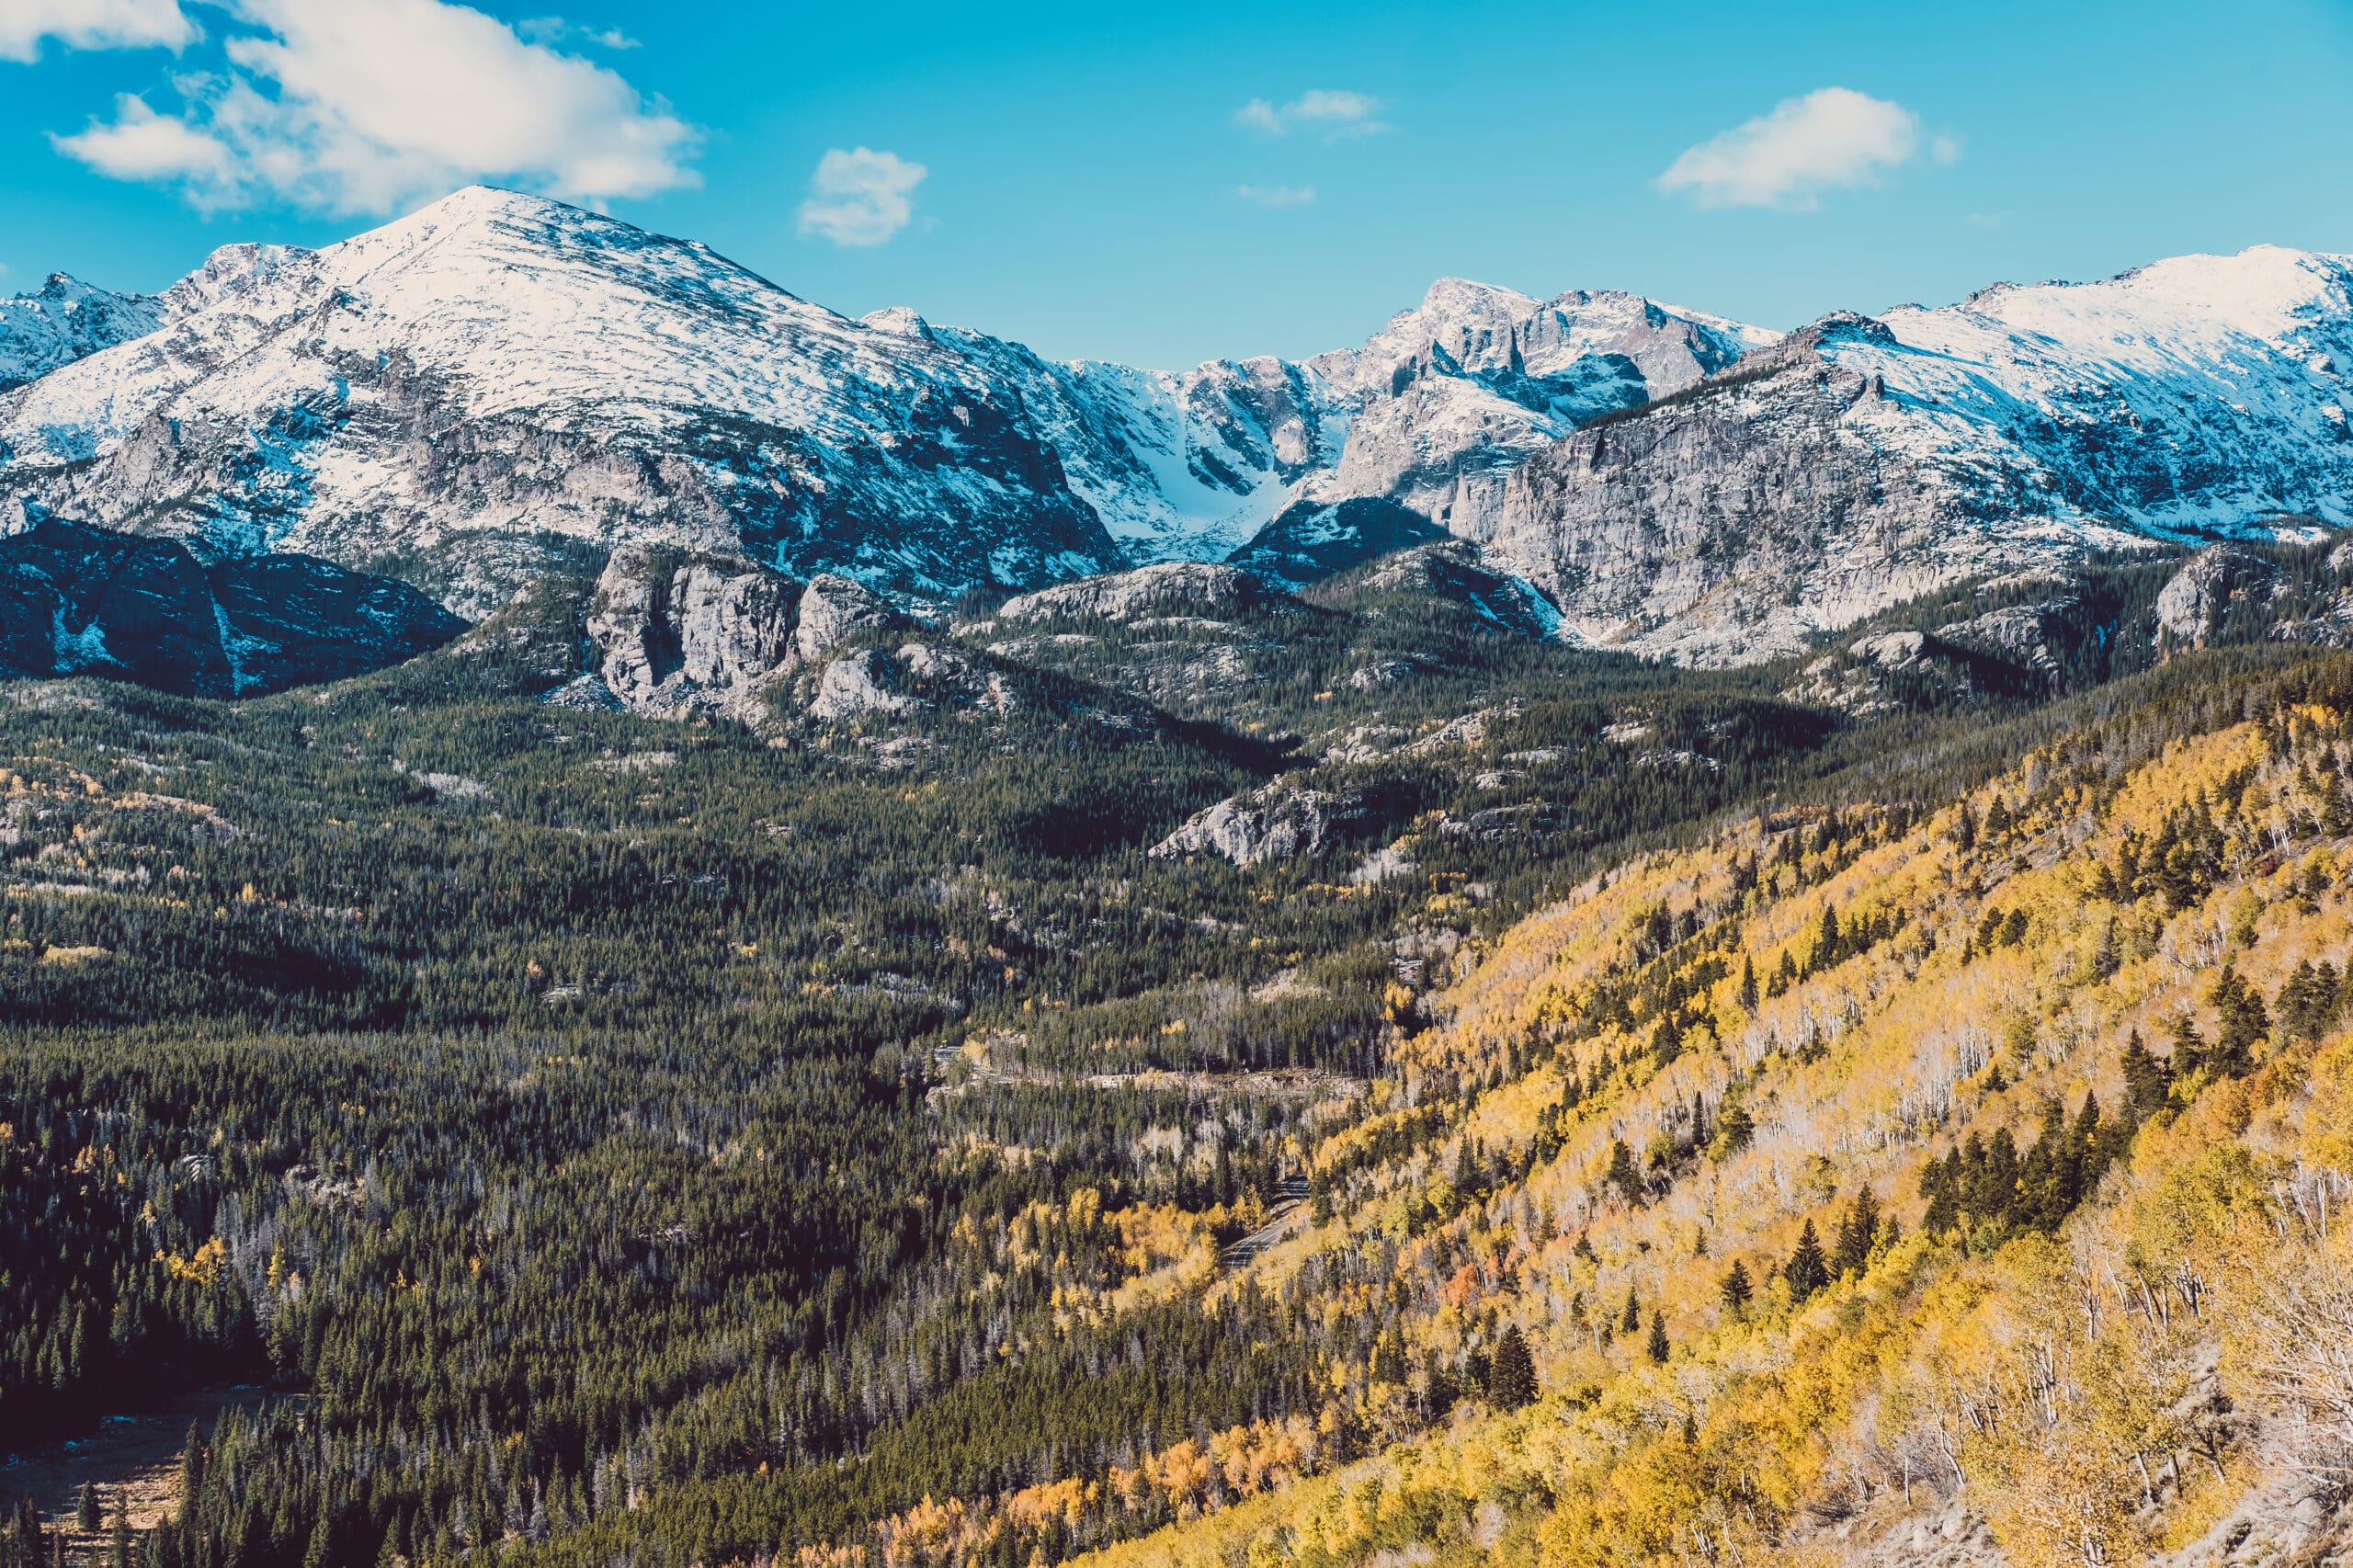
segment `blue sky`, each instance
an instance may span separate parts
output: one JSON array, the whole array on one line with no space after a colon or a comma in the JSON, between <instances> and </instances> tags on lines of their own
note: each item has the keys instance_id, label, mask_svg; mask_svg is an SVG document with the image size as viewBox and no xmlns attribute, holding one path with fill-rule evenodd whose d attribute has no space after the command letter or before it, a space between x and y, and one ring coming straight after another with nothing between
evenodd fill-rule
<instances>
[{"instance_id":1,"label":"blue sky","mask_svg":"<svg viewBox=\"0 0 2353 1568\"><path fill-rule=\"evenodd\" d=\"M1947 301L1989 281L2100 276L2160 256L2264 243L2353 252L2353 0L2053 5L1225 5L859 6L608 0L461 7L438 0L0 0L0 293L31 288L54 267L116 288L157 289L235 239L325 244L472 179L560 193L712 245L804 296L854 313L893 303L1026 341L1046 353L1174 366L1221 354L1304 354L1359 341L1448 273L1543 293L1620 286L1767 325L1790 326L1832 308Z\"/></svg>"}]
</instances>

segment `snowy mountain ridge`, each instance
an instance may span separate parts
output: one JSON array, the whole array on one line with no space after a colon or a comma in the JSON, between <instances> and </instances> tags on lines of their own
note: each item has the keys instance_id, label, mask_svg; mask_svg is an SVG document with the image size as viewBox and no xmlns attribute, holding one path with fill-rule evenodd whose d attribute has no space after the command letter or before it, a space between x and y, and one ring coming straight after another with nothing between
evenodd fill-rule
<instances>
[{"instance_id":1,"label":"snowy mountain ridge","mask_svg":"<svg viewBox=\"0 0 2353 1568\"><path fill-rule=\"evenodd\" d=\"M0 393L35 380L91 353L154 331L165 317L163 302L153 297L119 294L91 287L65 274L53 273L38 291L0 299Z\"/></svg>"},{"instance_id":2,"label":"snowy mountain ridge","mask_svg":"<svg viewBox=\"0 0 2353 1568\"><path fill-rule=\"evenodd\" d=\"M1449 487L1453 470L1506 467L1586 415L1679 386L1732 354L1738 334L1623 296L1566 296L1552 304L1449 280L1366 347L1301 364L1263 357L1171 372L1048 360L1021 346L895 310L856 322L801 300L708 250L547 200L475 187L324 250L233 244L153 303L154 331L85 349L0 402L0 505L183 538L211 555L304 549L347 563L392 562L463 613L480 615L551 564L630 538L740 551L796 576L836 570L904 595L941 598L980 583L1022 587L1140 562L1223 556L1308 488L1346 494L1351 483Z\"/></svg>"},{"instance_id":3,"label":"snowy mountain ridge","mask_svg":"<svg viewBox=\"0 0 2353 1568\"><path fill-rule=\"evenodd\" d=\"M1827 317L1677 400L1563 439L1512 472L1496 527L1481 540L1496 562L1533 581L1561 608L1571 632L1597 644L1720 662L1775 656L1934 588L1974 575L2052 565L2086 553L2197 539L2353 526L2353 440L2345 423L2353 347L2353 257L2257 247L2233 256L2182 256L2097 282L1991 288L1955 306Z\"/></svg>"},{"instance_id":4,"label":"snowy mountain ridge","mask_svg":"<svg viewBox=\"0 0 2353 1568\"><path fill-rule=\"evenodd\" d=\"M623 542L735 553L801 579L834 571L910 601L940 601L972 587L1026 588L1159 561L1240 558L1263 529L1296 568L1348 558L1333 519L1362 515L1388 539L1409 513L1472 542L1560 608L1563 636L1691 657L1763 657L1955 577L2157 538L2353 522L2353 440L2345 425L2353 260L2270 248L2163 262L2097 283L1993 287L1952 306L1835 315L1789 335L1610 290L1536 297L1449 277L1360 346L1295 361L1263 356L1169 371L1048 359L1020 345L894 309L855 321L799 298L708 249L541 199L474 187L335 246L228 245L160 297L109 295L66 279L0 305L0 529L49 516L183 540L208 561L290 550L403 577L476 619L549 570L590 570Z\"/></svg>"}]
</instances>

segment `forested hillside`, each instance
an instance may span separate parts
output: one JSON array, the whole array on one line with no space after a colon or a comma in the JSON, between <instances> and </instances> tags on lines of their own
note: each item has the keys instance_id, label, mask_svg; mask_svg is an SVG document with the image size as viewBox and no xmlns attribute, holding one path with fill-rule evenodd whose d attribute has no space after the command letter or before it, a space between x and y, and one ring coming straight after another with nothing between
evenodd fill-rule
<instances>
[{"instance_id":1,"label":"forested hillside","mask_svg":"<svg viewBox=\"0 0 2353 1568\"><path fill-rule=\"evenodd\" d=\"M1021 705L910 707L756 727L551 704L545 668L578 623L527 606L426 658L369 677L233 706L86 681L7 687L0 1004L0 1417L13 1445L57 1444L181 1391L237 1381L262 1391L189 1438L166 1516L76 1524L53 1497L0 1525L6 1563L120 1556L149 1568L329 1568L337 1564L1030 1563L1101 1551L1142 1561L1764 1557L1877 1551L1916 1522L1958 1552L2118 1562L2194 1537L2339 1461L2283 1399L2304 1369L2248 1350L2321 1309L2254 1292L2232 1257L2327 1306L2336 1007L2347 955L2338 874L2353 665L2291 648L2138 651L2002 684L1912 685L1848 713L1792 699L1795 665L1714 676L1539 646L1485 617L1444 554L1403 558L1225 619L967 619L954 636L1032 683ZM1245 801L1267 817L1324 812L1264 856L1185 826ZM2098 579L2086 626L2145 616L2162 570ZM2299 617L2338 587L2311 551L2292 568ZM2264 638L2215 612L2212 642Z\"/></svg>"}]
</instances>

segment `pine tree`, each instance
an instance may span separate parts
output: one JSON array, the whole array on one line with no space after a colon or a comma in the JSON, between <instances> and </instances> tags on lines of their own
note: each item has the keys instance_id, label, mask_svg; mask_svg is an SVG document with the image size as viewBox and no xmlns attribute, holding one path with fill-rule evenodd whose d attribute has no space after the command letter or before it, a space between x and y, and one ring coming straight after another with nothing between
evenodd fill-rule
<instances>
[{"instance_id":1,"label":"pine tree","mask_svg":"<svg viewBox=\"0 0 2353 1568\"><path fill-rule=\"evenodd\" d=\"M1930 1161L1923 1171L1920 1194L1928 1206L1922 1222L1925 1232L1932 1236L1943 1234L1959 1224L1963 1168L1961 1152L1957 1149L1948 1153L1943 1161Z\"/></svg>"},{"instance_id":2,"label":"pine tree","mask_svg":"<svg viewBox=\"0 0 2353 1568\"><path fill-rule=\"evenodd\" d=\"M76 1501L75 1521L76 1528L83 1533L96 1533L103 1524L102 1504L96 1484L85 1481L80 1489Z\"/></svg>"},{"instance_id":3,"label":"pine tree","mask_svg":"<svg viewBox=\"0 0 2353 1568\"><path fill-rule=\"evenodd\" d=\"M1531 1357L1518 1325L1511 1324L1504 1331L1488 1370L1487 1390L1489 1403L1501 1411L1516 1411L1532 1403L1539 1392Z\"/></svg>"},{"instance_id":4,"label":"pine tree","mask_svg":"<svg viewBox=\"0 0 2353 1568\"><path fill-rule=\"evenodd\" d=\"M2177 1015L2174 1025L2171 1042L2170 1071L2174 1077L2188 1077L2206 1063L2206 1048L2190 1014L2185 1009Z\"/></svg>"},{"instance_id":5,"label":"pine tree","mask_svg":"<svg viewBox=\"0 0 2353 1568\"><path fill-rule=\"evenodd\" d=\"M1649 1358L1654 1363L1664 1365L1669 1358L1671 1350L1662 1311L1654 1310L1645 1350Z\"/></svg>"},{"instance_id":6,"label":"pine tree","mask_svg":"<svg viewBox=\"0 0 2353 1568\"><path fill-rule=\"evenodd\" d=\"M1859 1276L1867 1269L1879 1226L1880 1210L1873 1190L1867 1186L1859 1190L1841 1225L1832 1256L1829 1272L1836 1278L1850 1272Z\"/></svg>"},{"instance_id":7,"label":"pine tree","mask_svg":"<svg viewBox=\"0 0 2353 1568\"><path fill-rule=\"evenodd\" d=\"M1810 1218L1804 1222L1797 1246L1782 1270L1794 1302L1803 1302L1831 1281L1831 1275L1813 1223Z\"/></svg>"},{"instance_id":8,"label":"pine tree","mask_svg":"<svg viewBox=\"0 0 2353 1568\"><path fill-rule=\"evenodd\" d=\"M1718 1118L1715 1142L1722 1157L1726 1157L1746 1147L1754 1138L1755 1125L1753 1119L1739 1101L1735 1100L1722 1108Z\"/></svg>"},{"instance_id":9,"label":"pine tree","mask_svg":"<svg viewBox=\"0 0 2353 1568\"><path fill-rule=\"evenodd\" d=\"M1630 1335L1640 1332L1643 1324L1638 1298L1633 1286L1630 1284L1624 1307L1620 1315L1620 1332Z\"/></svg>"},{"instance_id":10,"label":"pine tree","mask_svg":"<svg viewBox=\"0 0 2353 1568\"><path fill-rule=\"evenodd\" d=\"M1840 931L1835 907L1825 902L1817 929L1813 951L1805 966L1805 973L1810 976L1826 971L1837 962L1840 955Z\"/></svg>"},{"instance_id":11,"label":"pine tree","mask_svg":"<svg viewBox=\"0 0 2353 1568\"><path fill-rule=\"evenodd\" d=\"M1743 1261L1736 1258L1723 1276L1720 1287L1720 1293L1724 1303L1736 1315L1743 1312L1754 1296L1754 1285Z\"/></svg>"},{"instance_id":12,"label":"pine tree","mask_svg":"<svg viewBox=\"0 0 2353 1568\"><path fill-rule=\"evenodd\" d=\"M2122 1057L2122 1074L2125 1082L2127 1112L2134 1121L2143 1121L2168 1104L2171 1075L2165 1065L2148 1051L2137 1028L2131 1031Z\"/></svg>"},{"instance_id":13,"label":"pine tree","mask_svg":"<svg viewBox=\"0 0 2353 1568\"><path fill-rule=\"evenodd\" d=\"M1643 1178L1636 1168L1631 1149L1621 1138L1612 1142L1603 1182L1604 1187L1615 1187L1630 1204L1639 1204L1643 1193Z\"/></svg>"},{"instance_id":14,"label":"pine tree","mask_svg":"<svg viewBox=\"0 0 2353 1568\"><path fill-rule=\"evenodd\" d=\"M1754 1014L1759 1003L1758 984L1752 958L1745 954L1743 960L1742 976L1738 994L1738 1005L1744 1013Z\"/></svg>"}]
</instances>

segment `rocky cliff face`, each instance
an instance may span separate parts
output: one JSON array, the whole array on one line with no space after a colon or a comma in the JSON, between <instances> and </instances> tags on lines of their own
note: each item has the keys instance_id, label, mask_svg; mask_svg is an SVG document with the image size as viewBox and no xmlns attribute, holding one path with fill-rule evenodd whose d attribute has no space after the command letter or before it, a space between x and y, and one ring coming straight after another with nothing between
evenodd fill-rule
<instances>
[{"instance_id":1,"label":"rocky cliff face","mask_svg":"<svg viewBox=\"0 0 2353 1568\"><path fill-rule=\"evenodd\" d=\"M2063 562L2096 549L2133 549L2191 528L2250 531L2353 523L2353 441L2345 435L2346 364L2353 358L2353 259L2258 248L2234 257L2185 257L2099 283L1990 290L1948 310L1833 316L1681 396L1566 437L1513 472L1487 543L1493 561L1538 583L1561 608L1571 631L1591 642L1713 662L1771 656L1943 584L2002 570Z\"/></svg>"},{"instance_id":2,"label":"rocky cliff face","mask_svg":"<svg viewBox=\"0 0 2353 1568\"><path fill-rule=\"evenodd\" d=\"M1165 563L1131 572L1064 585L1009 599L995 611L997 619L1010 623L1068 618L1127 622L1155 616L1184 615L1216 618L1237 614L1269 598L1266 590L1255 577L1233 567L1202 563Z\"/></svg>"},{"instance_id":3,"label":"rocky cliff face","mask_svg":"<svg viewBox=\"0 0 2353 1568\"><path fill-rule=\"evenodd\" d=\"M1197 814L1148 852L1155 858L1169 858L1199 854L1214 855L1244 868L1313 854L1373 818L1370 803L1364 795L1300 787L1279 778L1259 789L1222 801Z\"/></svg>"},{"instance_id":4,"label":"rocky cliff face","mask_svg":"<svg viewBox=\"0 0 2353 1568\"><path fill-rule=\"evenodd\" d=\"M798 673L821 665L837 648L861 636L899 631L906 624L888 602L864 585L835 574L821 574L806 585L743 558L634 545L617 551L599 577L585 616L585 632L597 653L597 673L612 697L633 710L659 717L721 716L755 722L769 715L769 693Z\"/></svg>"},{"instance_id":5,"label":"rocky cliff face","mask_svg":"<svg viewBox=\"0 0 2353 1568\"><path fill-rule=\"evenodd\" d=\"M1362 349L1316 358L1309 366L1344 393L1354 412L1336 469L1302 487L1311 499L1380 497L1394 501L1466 538L1483 539L1494 526L1507 475L1523 461L1582 424L1683 390L1777 340L1778 335L1617 291L1574 291L1546 301L1457 278L1435 283L1417 310L1402 312Z\"/></svg>"},{"instance_id":6,"label":"rocky cliff face","mask_svg":"<svg viewBox=\"0 0 2353 1568\"><path fill-rule=\"evenodd\" d=\"M23 677L96 674L189 695L221 698L259 696L294 686L367 673L440 645L465 629L463 623L404 584L343 571L328 562L293 554L203 564L180 546L49 519L0 541L0 672Z\"/></svg>"}]
</instances>

